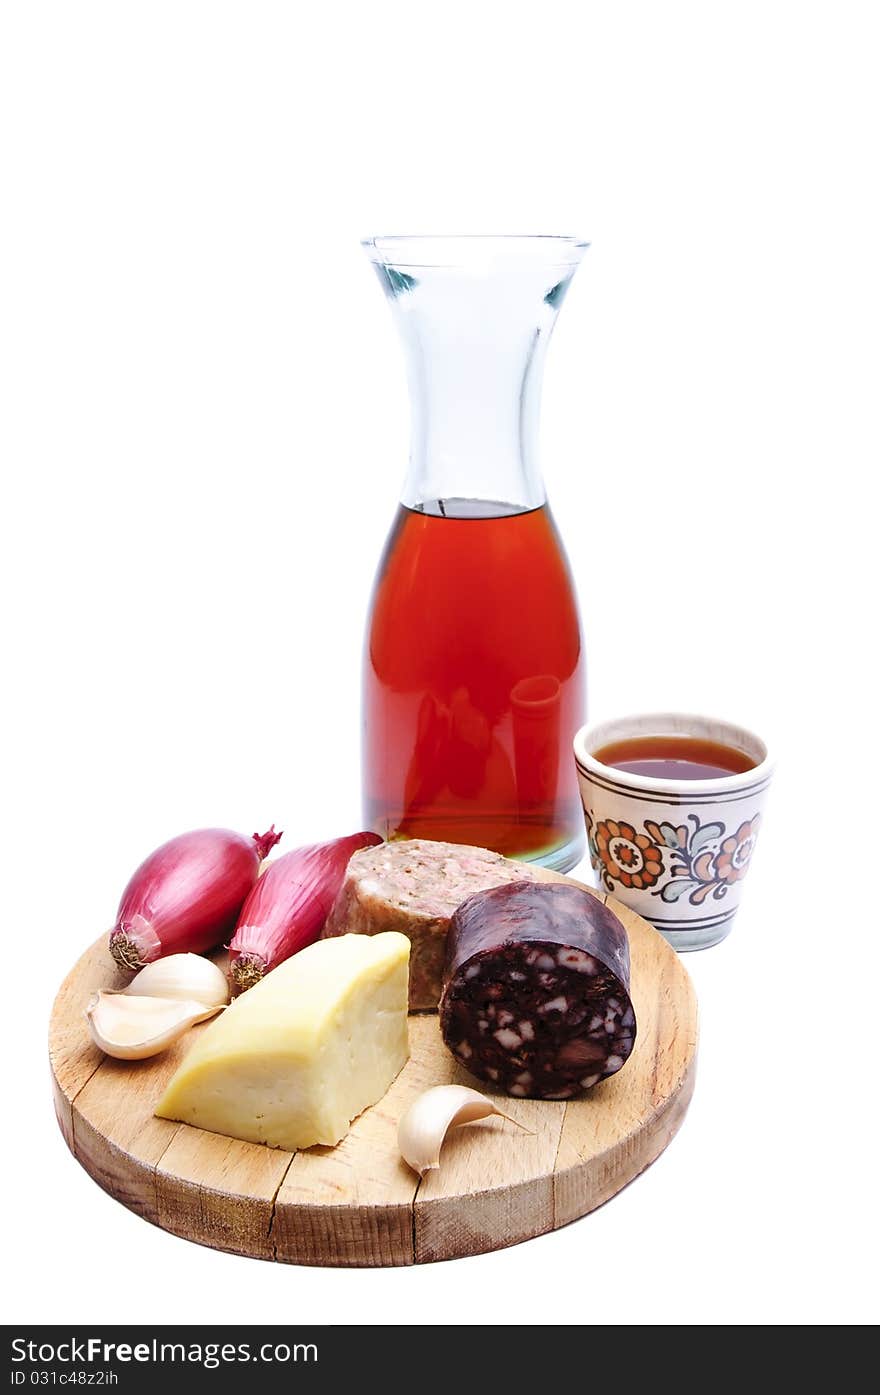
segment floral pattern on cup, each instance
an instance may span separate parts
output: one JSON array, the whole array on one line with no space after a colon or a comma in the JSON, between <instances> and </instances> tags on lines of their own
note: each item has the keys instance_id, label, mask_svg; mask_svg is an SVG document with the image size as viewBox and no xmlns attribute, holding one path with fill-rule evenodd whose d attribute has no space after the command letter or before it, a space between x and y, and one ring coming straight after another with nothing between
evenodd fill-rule
<instances>
[{"instance_id":1,"label":"floral pattern on cup","mask_svg":"<svg viewBox=\"0 0 880 1395\"><path fill-rule=\"evenodd\" d=\"M650 838L636 832L632 825L609 820L598 823L594 842L588 818L588 838L593 865L611 890L613 880L628 888L642 889L653 886L662 874L662 854L656 840L652 842Z\"/></svg>"},{"instance_id":2,"label":"floral pattern on cup","mask_svg":"<svg viewBox=\"0 0 880 1395\"><path fill-rule=\"evenodd\" d=\"M607 890L613 893L618 885L628 889L647 890L668 904L686 899L693 906L700 906L711 896L714 901L723 900L730 886L746 875L760 826L760 813L739 824L736 830L728 834L724 823L717 821L702 824L696 814L688 814L686 823L676 826L668 822L644 821L644 832L637 832L633 825L609 819L594 823L590 813L586 812L588 844L591 862ZM657 885L663 876L664 854L668 879Z\"/></svg>"}]
</instances>

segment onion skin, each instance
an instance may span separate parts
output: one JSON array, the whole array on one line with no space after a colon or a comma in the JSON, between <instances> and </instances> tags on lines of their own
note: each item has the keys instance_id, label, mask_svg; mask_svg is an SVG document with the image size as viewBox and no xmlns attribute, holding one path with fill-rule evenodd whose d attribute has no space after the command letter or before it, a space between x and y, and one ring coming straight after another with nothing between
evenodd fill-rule
<instances>
[{"instance_id":1,"label":"onion skin","mask_svg":"<svg viewBox=\"0 0 880 1395\"><path fill-rule=\"evenodd\" d=\"M353 854L363 848L380 844L383 840L373 833L361 832L350 836L296 849L274 860L254 886L241 910L234 936L230 944L229 974L234 992L241 992L252 986L279 964L318 939L341 885L348 862Z\"/></svg>"},{"instance_id":2,"label":"onion skin","mask_svg":"<svg viewBox=\"0 0 880 1395\"><path fill-rule=\"evenodd\" d=\"M263 858L280 838L273 827L266 833L249 838L228 829L202 829L179 835L159 847L136 869L123 893L109 942L110 953L122 969L134 972L162 956L183 952L202 953L220 944L235 924L240 909L257 880Z\"/></svg>"}]
</instances>

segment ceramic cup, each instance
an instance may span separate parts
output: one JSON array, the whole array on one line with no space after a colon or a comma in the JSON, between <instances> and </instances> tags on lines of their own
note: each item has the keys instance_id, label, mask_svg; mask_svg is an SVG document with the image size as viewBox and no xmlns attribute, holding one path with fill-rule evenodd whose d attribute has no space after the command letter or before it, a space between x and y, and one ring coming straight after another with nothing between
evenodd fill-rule
<instances>
[{"instance_id":1,"label":"ceramic cup","mask_svg":"<svg viewBox=\"0 0 880 1395\"><path fill-rule=\"evenodd\" d=\"M675 712L635 715L582 728L575 737L574 748L591 861L603 888L655 925L676 950L695 950L715 945L729 933L760 827L762 810L773 769L766 744L751 731L723 721ZM592 753L613 742L635 736L681 735L697 737L739 749L756 762L754 769L713 779L680 780L640 776L600 763Z\"/></svg>"}]
</instances>

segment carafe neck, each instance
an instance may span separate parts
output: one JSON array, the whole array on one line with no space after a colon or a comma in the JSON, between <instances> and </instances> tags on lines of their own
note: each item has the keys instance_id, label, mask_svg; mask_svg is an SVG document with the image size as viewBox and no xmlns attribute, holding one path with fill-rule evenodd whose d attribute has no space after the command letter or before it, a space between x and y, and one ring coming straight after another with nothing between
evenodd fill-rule
<instances>
[{"instance_id":1,"label":"carafe neck","mask_svg":"<svg viewBox=\"0 0 880 1395\"><path fill-rule=\"evenodd\" d=\"M364 244L394 310L406 353L411 409L410 464L400 501L409 508L439 515L481 517L532 510L546 502L538 457L538 431L544 356L558 311L586 245L573 239L550 237L503 237L399 238L371 238Z\"/></svg>"}]
</instances>

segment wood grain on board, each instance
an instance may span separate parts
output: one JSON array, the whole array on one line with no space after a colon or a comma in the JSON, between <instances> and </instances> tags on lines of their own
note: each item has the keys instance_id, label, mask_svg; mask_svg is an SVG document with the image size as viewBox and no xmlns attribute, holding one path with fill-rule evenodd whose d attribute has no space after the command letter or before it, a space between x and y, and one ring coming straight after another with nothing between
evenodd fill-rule
<instances>
[{"instance_id":1,"label":"wood grain on board","mask_svg":"<svg viewBox=\"0 0 880 1395\"><path fill-rule=\"evenodd\" d=\"M194 1038L189 1034L170 1051L144 1062L119 1062L103 1056L91 1043L83 1013L93 991L123 986L102 937L70 972L55 1001L50 1028L50 1056L59 1124L70 1149L98 1184L130 1209L179 1236L234 1253L307 1265L383 1266L412 1264L481 1253L540 1235L584 1215L612 1197L657 1157L681 1124L694 1086L698 1014L690 979L677 955L651 926L620 903L602 896L623 921L629 934L638 1038L625 1069L578 1100L558 1102L505 1099L502 1107L523 1127L495 1118L449 1132L440 1169L419 1180L397 1155L397 1121L413 1097L433 1085L454 1082L485 1088L461 1068L442 1044L436 1013L410 1016L411 1059L383 1099L356 1119L348 1136L334 1148L317 1147L291 1154L154 1118L153 1108ZM546 880L569 880L547 872Z\"/></svg>"}]
</instances>

